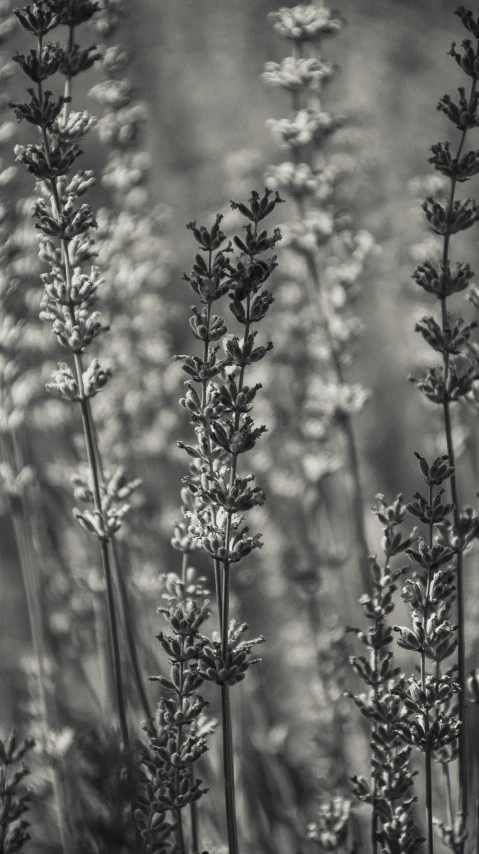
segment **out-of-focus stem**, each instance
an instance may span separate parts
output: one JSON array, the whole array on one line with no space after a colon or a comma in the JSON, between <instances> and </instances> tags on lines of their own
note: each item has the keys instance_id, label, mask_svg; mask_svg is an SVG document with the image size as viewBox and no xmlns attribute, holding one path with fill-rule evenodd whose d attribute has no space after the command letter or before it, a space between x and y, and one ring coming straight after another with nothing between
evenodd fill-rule
<instances>
[{"instance_id":1,"label":"out-of-focus stem","mask_svg":"<svg viewBox=\"0 0 479 854\"><path fill-rule=\"evenodd\" d=\"M364 518L364 508L357 445L351 418L348 414L343 414L339 424L345 440L352 486L351 502L353 515L356 544L358 551L359 564L362 588L366 591L370 591L369 558L370 553L367 542ZM321 288L319 275L315 259L309 252L306 256L308 270L313 284L312 293L313 305L316 304L318 308L318 320L324 332L327 342L332 367L339 385L344 385L343 369L335 347L331 332L329 312L325 297Z\"/></svg>"},{"instance_id":2,"label":"out-of-focus stem","mask_svg":"<svg viewBox=\"0 0 479 854\"><path fill-rule=\"evenodd\" d=\"M118 546L115 536L111 535L110 541L116 580L120 598L120 603L129 656L139 699L145 715L148 720L152 720L152 714L143 680L134 636L131 606L118 552ZM102 459L99 448L97 428L92 419L92 435L95 455L101 480L105 482L105 478Z\"/></svg>"},{"instance_id":3,"label":"out-of-focus stem","mask_svg":"<svg viewBox=\"0 0 479 854\"><path fill-rule=\"evenodd\" d=\"M113 557L113 561L119 594L128 651L134 679L138 695L144 714L149 721L153 717L142 676L134 634L131 609L126 582L123 576L118 553L118 545L114 536L111 536L111 548Z\"/></svg>"}]
</instances>

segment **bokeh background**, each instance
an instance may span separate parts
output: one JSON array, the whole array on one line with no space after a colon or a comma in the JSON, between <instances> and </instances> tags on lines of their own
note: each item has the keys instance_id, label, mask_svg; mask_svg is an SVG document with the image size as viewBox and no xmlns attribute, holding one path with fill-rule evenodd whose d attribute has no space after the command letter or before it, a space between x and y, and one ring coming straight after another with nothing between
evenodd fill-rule
<instances>
[{"instance_id":1,"label":"bokeh background","mask_svg":"<svg viewBox=\"0 0 479 854\"><path fill-rule=\"evenodd\" d=\"M85 165L104 177L93 193L99 213L100 264L106 268L105 306L113 327L104 347L115 376L105 401L94 402L108 465L120 464L143 482L119 543L144 678L165 668L155 636L161 627L159 575L177 568L177 555L169 544L186 462L174 444L190 430L178 402L184 380L170 356L190 350L187 322L190 296L180 274L190 267L194 244L184 224L228 209L229 200L263 185L270 167L286 159L273 140L266 121L290 113L286 95L260 80L266 61L280 61L287 49L266 20L277 4L263 0L131 0L116 29L95 34L107 44L122 42L131 54L126 72L131 85L121 109L137 109L138 126L129 140L121 142L121 126L137 119L120 114L85 145ZM371 391L367 405L353 418L370 551L380 551L380 527L369 510L377 493L412 495L421 485L413 452L441 450L433 409L426 407L407 378L427 356L413 327L425 309L410 280L427 233L421 211L430 145L451 133L444 116L435 109L440 96L461 84L460 70L447 54L452 40L462 38L452 2L339 1L335 4L347 23L338 38L324 41L323 56L339 65L321 100L323 109L346 116L345 126L331 139L330 152L346 153L353 164L343 184L340 203L349 211L356 230L367 230L376 242L361 274L354 312L365 330L352 349L347 378ZM306 509L311 515L327 506L330 529L315 529L316 567L301 551L302 525L317 525L300 508L301 473L287 462L301 410L294 411L294 393L308 370L300 356L285 367L280 357L266 369L263 411L274 451L285 458L283 479L271 475L271 452L257 458L271 497L257 517L266 541L260 557L250 560L233 581L234 611L250 624L253 635L266 635L262 662L238 691L235 705L242 836L249 851L303 851L306 824L314 819L317 799L325 791L347 791L347 775L361 771L367 755L362 728L342 693L352 675L331 688L324 674L351 653L355 643L342 637L341 626L362 620L354 605L361 592L344 495L333 478L327 479L317 507L313 499ZM104 593L91 546L72 526L70 476L84 454L75 415L42 392L58 353L37 319L40 294L33 232L28 223L30 180L19 173L14 184L17 241L13 261L16 292L4 288L2 352L6 365L15 362L14 383L4 379L2 472L4 497L1 520L0 726L5 730L13 723L26 731L39 725L34 657L19 555L27 565L38 600L56 722L44 753L52 763L75 750L75 733L108 716L108 680L97 657L105 641ZM463 502L476 501L477 437L474 411L463 409L456 427ZM219 734L215 734L204 771L212 792L205 818L205 845L222 837L224 823L217 779L220 772ZM30 845L33 852L56 850L54 822L38 805L49 801L49 782L39 763L34 775L37 819L51 829ZM94 69L74 95L76 108L88 107L95 115L108 114L109 100L100 93L95 104L88 93L99 81ZM280 255L278 308L283 318L300 310L287 304L291 274L282 272ZM477 241L471 231L454 246L473 267L479 263ZM471 667L477 652L473 595L468 598ZM3 47L5 54L26 45L18 27ZM3 169L13 165L13 140L2 147ZM142 718L131 687L131 726ZM17 72L8 82L9 93L18 97L21 85ZM347 755L338 760L338 714ZM280 223L294 215L290 202L277 214ZM473 556L468 589L477 590ZM147 684L151 704L158 700L157 686ZM199 557L198 565L211 581L209 565ZM268 331L275 341L274 305ZM19 127L16 138L26 140L29 130ZM136 168L140 180L128 182ZM457 311L472 313L465 303Z\"/></svg>"}]
</instances>

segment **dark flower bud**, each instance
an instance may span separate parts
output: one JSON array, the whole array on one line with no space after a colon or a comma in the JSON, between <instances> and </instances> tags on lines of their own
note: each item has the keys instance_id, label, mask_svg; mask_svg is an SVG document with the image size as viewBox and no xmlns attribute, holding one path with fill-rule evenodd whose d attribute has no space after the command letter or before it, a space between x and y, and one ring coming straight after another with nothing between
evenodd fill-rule
<instances>
[{"instance_id":1,"label":"dark flower bud","mask_svg":"<svg viewBox=\"0 0 479 854\"><path fill-rule=\"evenodd\" d=\"M60 16L49 6L41 6L34 3L33 7L27 6L21 9L14 8L14 13L22 27L38 37L43 36L48 32L58 26L60 22Z\"/></svg>"}]
</instances>

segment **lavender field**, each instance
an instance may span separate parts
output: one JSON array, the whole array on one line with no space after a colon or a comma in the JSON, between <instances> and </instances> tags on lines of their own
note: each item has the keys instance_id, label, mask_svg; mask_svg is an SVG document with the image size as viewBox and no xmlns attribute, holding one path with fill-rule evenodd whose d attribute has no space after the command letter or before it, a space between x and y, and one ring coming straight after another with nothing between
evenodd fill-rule
<instances>
[{"instance_id":1,"label":"lavender field","mask_svg":"<svg viewBox=\"0 0 479 854\"><path fill-rule=\"evenodd\" d=\"M280 7L268 0L36 0L25 7L0 3L0 854L414 854L479 853L479 433L478 242L479 106L479 12L440 0L341 0Z\"/></svg>"}]
</instances>

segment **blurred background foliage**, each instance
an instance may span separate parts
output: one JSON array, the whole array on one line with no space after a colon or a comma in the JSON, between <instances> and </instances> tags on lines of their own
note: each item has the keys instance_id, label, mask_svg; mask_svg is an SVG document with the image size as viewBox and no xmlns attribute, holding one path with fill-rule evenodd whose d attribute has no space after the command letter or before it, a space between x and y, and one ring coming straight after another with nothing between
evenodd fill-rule
<instances>
[{"instance_id":1,"label":"blurred background foliage","mask_svg":"<svg viewBox=\"0 0 479 854\"><path fill-rule=\"evenodd\" d=\"M118 546L128 585L144 678L164 667L154 638L161 626L156 612L162 592L156 577L178 567L169 542L177 514L184 459L173 446L189 432L177 402L183 377L170 355L185 351L189 295L180 274L190 266L193 247L184 223L228 209L229 198L246 197L252 187L262 187L268 167L283 160L265 122L286 115L284 94L261 82L265 61L280 61L285 51L266 18L278 5L269 0L132 0L114 33L99 32L94 37L123 43L131 53L128 74L139 113L140 193L127 198L121 183L107 180L111 141L107 129L85 147L85 165L105 177L92 193L99 213L100 265L109 272L103 296L113 328L105 347L115 376L104 399L93 402L107 459L144 480ZM423 312L409 280L416 261L412 247L427 237L421 208L429 145L447 136L446 118L435 110L439 96L460 84L460 74L446 54L454 35L453 3L424 0L338 0L336 6L347 22L339 38L325 42L324 55L340 67L324 94L325 107L347 118L331 147L354 157L354 166L343 188L342 203L353 213L355 228L369 230L377 245L365 268L355 311L365 327L347 376L372 390L370 400L355 420L370 550L379 550L380 531L368 510L377 492L411 494L420 486L413 451L428 453L434 445L431 413L406 378L425 357L413 325ZM329 688L324 674L337 666L331 652L346 644L339 627L356 620L353 607L362 590L351 562L340 580L329 565L320 590L335 601L330 621L322 614L320 635L314 610L318 583L295 551L296 524L286 482L279 497L272 490L266 510L257 511L266 546L234 580L235 611L266 637L262 663L237 695L237 749L242 758L240 793L243 835L250 851L299 851L318 792L344 787L346 776L359 768L366 754L363 735L340 685ZM69 727L80 730L109 710L105 674L98 666L98 647L105 644L104 593L88 543L70 526L70 476L75 466L77 426L63 403L43 397L43 384L56 357L36 318L40 299L34 241L23 226L15 276L22 279L23 298L11 300L13 316L26 316L31 329L26 347L25 398L14 405L26 414L4 432L7 450L2 471L6 497L0 522L2 566L0 644L0 723L33 728L36 693L24 589L18 562L18 541L23 542L40 597L56 722L51 729L64 735L60 755L76 749L68 739ZM469 414L458 425L463 448L461 475L465 500L474 501L477 479L477 434ZM223 828L221 798L211 796L205 821L205 838L217 839ZM219 749L213 738L205 774L213 791L219 770ZM75 97L75 109L92 104L87 91L99 81L94 68ZM469 231L463 241L473 268L478 262L477 247ZM331 487L332 514L341 531L342 502ZM40 769L34 787L38 805L49 789ZM31 192L25 176L16 177L15 196L21 200ZM278 373L264 384L281 396L283 379ZM350 766L339 770L344 752L334 741L345 737ZM5 47L22 47L22 36L17 29ZM2 148L3 163L13 163L13 144ZM24 488L10 482L28 465ZM31 851L56 850L45 838L45 844L32 843ZM158 699L156 684L146 684L151 705ZM14 214L17 223L29 201L18 201ZM281 422L274 431L275 447L281 449ZM17 97L20 82L14 77L7 85ZM50 764L56 761L53 747L45 748ZM275 335L274 305L270 317L272 339ZM89 107L99 116L106 102ZM40 368L36 350L49 365ZM476 641L472 628L469 636L471 652ZM471 598L471 627L476 616ZM265 423L272 415L265 404Z\"/></svg>"}]
</instances>

